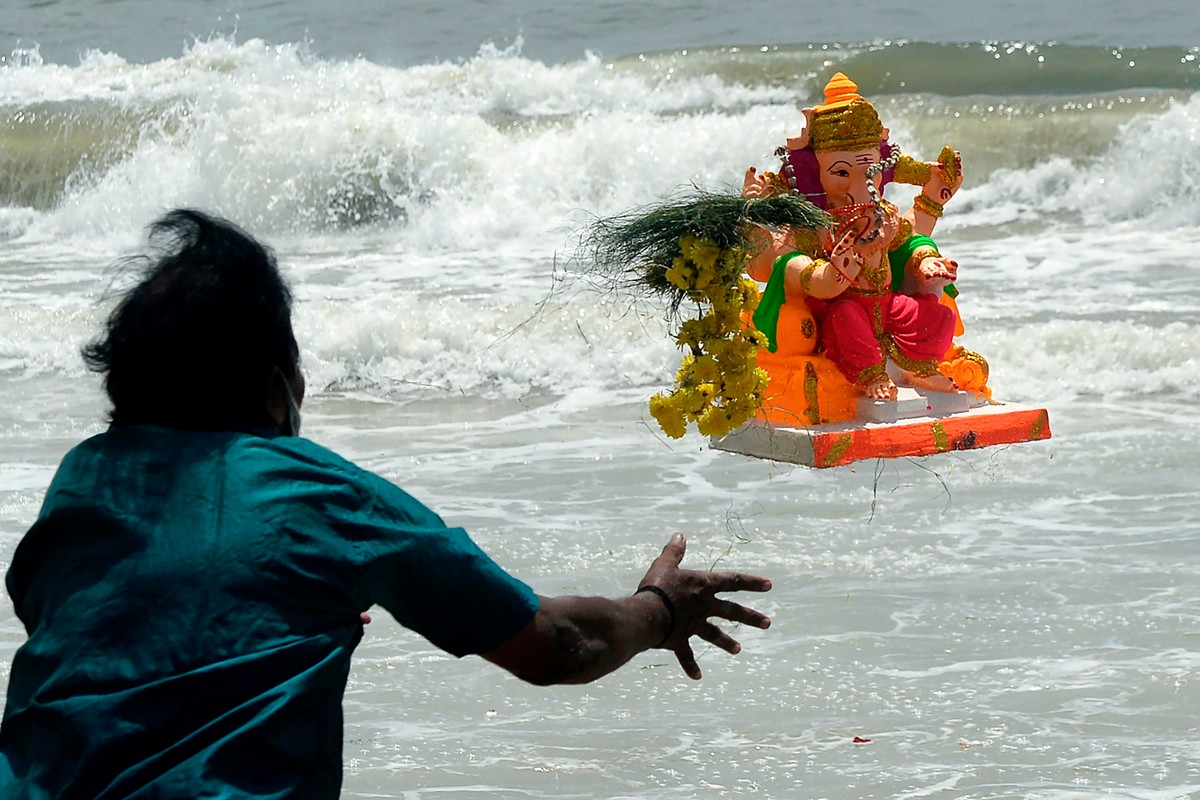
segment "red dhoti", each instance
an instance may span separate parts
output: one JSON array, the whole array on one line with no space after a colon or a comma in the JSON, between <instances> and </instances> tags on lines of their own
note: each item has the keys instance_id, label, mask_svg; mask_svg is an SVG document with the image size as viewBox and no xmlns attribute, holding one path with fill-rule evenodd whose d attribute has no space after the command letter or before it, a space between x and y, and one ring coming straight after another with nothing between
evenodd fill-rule
<instances>
[{"instance_id":1,"label":"red dhoti","mask_svg":"<svg viewBox=\"0 0 1200 800\"><path fill-rule=\"evenodd\" d=\"M862 294L852 289L831 300L807 299L817 323L826 354L850 382L865 385L885 374L887 358L892 358L901 368L920 375L936 375L938 362L952 346L956 318L953 310L939 303L936 295L924 293L913 296L896 293L874 295Z\"/></svg>"}]
</instances>

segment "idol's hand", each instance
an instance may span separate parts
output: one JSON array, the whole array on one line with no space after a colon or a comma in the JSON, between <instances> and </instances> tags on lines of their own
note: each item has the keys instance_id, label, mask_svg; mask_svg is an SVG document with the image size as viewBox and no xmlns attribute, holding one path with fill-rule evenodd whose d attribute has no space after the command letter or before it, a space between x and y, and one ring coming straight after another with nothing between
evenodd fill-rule
<instances>
[{"instance_id":1,"label":"idol's hand","mask_svg":"<svg viewBox=\"0 0 1200 800\"><path fill-rule=\"evenodd\" d=\"M838 283L843 284L851 283L858 277L864 262L864 258L858 246L858 232L852 229L843 235L833 248L828 259L837 274Z\"/></svg>"},{"instance_id":2,"label":"idol's hand","mask_svg":"<svg viewBox=\"0 0 1200 800\"><path fill-rule=\"evenodd\" d=\"M922 194L939 204L943 205L953 197L962 185L964 178L962 168L961 154L947 145L939 156L937 161L927 163L931 168L931 175L929 179L922 187Z\"/></svg>"},{"instance_id":3,"label":"idol's hand","mask_svg":"<svg viewBox=\"0 0 1200 800\"><path fill-rule=\"evenodd\" d=\"M956 280L958 265L957 261L939 256L931 256L921 260L916 269L918 292L938 294L947 285Z\"/></svg>"},{"instance_id":4,"label":"idol's hand","mask_svg":"<svg viewBox=\"0 0 1200 800\"><path fill-rule=\"evenodd\" d=\"M755 167L751 166L745 174L742 191L743 196L749 198L761 198L769 196L772 193L773 189L768 179L764 176L757 174Z\"/></svg>"},{"instance_id":5,"label":"idol's hand","mask_svg":"<svg viewBox=\"0 0 1200 800\"><path fill-rule=\"evenodd\" d=\"M686 570L679 567L687 545L682 534L675 534L652 564L639 585L639 591L646 591L645 587L657 587L652 591L663 599L671 613L673 625L660 647L673 651L686 674L693 679L700 679L701 673L690 643L690 637L696 636L732 654L740 652L741 644L708 620L719 618L764 629L769 628L770 620L765 614L731 601L717 598L718 593L741 591L767 592L772 583L766 578L740 573Z\"/></svg>"},{"instance_id":6,"label":"idol's hand","mask_svg":"<svg viewBox=\"0 0 1200 800\"><path fill-rule=\"evenodd\" d=\"M864 243L860 240L858 252L866 259L878 254L886 253L892 242L899 228L900 217L895 214L886 213L873 217L874 225L870 230L878 232L872 237L870 243Z\"/></svg>"},{"instance_id":7,"label":"idol's hand","mask_svg":"<svg viewBox=\"0 0 1200 800\"><path fill-rule=\"evenodd\" d=\"M756 281L765 283L770 279L775 261L783 254L796 251L797 247L794 241L794 232L787 226L775 228L755 223L746 223L742 234L747 242L750 256L744 268L747 274Z\"/></svg>"}]
</instances>

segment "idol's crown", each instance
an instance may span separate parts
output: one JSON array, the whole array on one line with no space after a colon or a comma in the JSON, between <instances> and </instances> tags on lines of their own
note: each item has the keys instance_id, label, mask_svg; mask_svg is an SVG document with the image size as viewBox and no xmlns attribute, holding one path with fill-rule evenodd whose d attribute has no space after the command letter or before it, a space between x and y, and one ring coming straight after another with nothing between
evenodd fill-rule
<instances>
[{"instance_id":1,"label":"idol's crown","mask_svg":"<svg viewBox=\"0 0 1200 800\"><path fill-rule=\"evenodd\" d=\"M824 104L813 108L809 128L809 140L814 152L855 151L880 147L883 136L883 126L874 107L865 99L858 94L857 85L840 71L830 79L824 90Z\"/></svg>"}]
</instances>

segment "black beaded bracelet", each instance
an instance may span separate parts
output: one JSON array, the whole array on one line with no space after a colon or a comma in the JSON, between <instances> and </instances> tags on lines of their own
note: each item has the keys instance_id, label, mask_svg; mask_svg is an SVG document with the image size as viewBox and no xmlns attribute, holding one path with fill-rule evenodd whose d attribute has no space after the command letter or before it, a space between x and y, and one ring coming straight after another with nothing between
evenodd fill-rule
<instances>
[{"instance_id":1,"label":"black beaded bracelet","mask_svg":"<svg viewBox=\"0 0 1200 800\"><path fill-rule=\"evenodd\" d=\"M653 584L647 584L637 589L635 593L650 592L654 594L660 598L666 607L669 617L669 625L667 633L656 647L661 647L669 640L673 633L676 623L676 612L674 602L665 590Z\"/></svg>"}]
</instances>

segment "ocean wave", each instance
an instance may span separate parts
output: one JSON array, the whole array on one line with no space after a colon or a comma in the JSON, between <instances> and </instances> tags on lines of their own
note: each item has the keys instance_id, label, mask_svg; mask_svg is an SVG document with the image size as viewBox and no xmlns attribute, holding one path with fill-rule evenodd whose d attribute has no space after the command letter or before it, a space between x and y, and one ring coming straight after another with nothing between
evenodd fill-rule
<instances>
[{"instance_id":1,"label":"ocean wave","mask_svg":"<svg viewBox=\"0 0 1200 800\"><path fill-rule=\"evenodd\" d=\"M955 97L986 96L997 97L1068 96L1115 92L1132 89L1192 91L1200 87L1200 48L1160 47L1124 48L1017 42L938 43L900 40L883 40L853 44L810 44L692 48L626 57L615 62L620 68L679 79L712 74L731 84L791 88L807 101L819 100L821 87L834 71L850 74L866 97L919 93Z\"/></svg>"},{"instance_id":2,"label":"ocean wave","mask_svg":"<svg viewBox=\"0 0 1200 800\"><path fill-rule=\"evenodd\" d=\"M1168 102L1161 110L1133 115L1112 130L1110 143L1092 159L1049 154L1028 168L999 168L984 185L965 189L955 208L976 225L993 225L1005 222L1043 220L1052 225L1058 218L1073 219L1095 227L1136 221L1151 230L1175 230L1200 224L1200 152L1196 147L1196 131L1200 124L1200 95L1187 100Z\"/></svg>"},{"instance_id":3,"label":"ocean wave","mask_svg":"<svg viewBox=\"0 0 1200 800\"><path fill-rule=\"evenodd\" d=\"M1117 402L1173 405L1194 394L1200 386L1200 327L1179 320L1158 326L1116 321L1061 319L1034 325L1010 324L976 337L969 345L985 355L993 365L991 385L999 398L1029 402L1041 396L1062 404L1080 396L1101 397Z\"/></svg>"},{"instance_id":4,"label":"ocean wave","mask_svg":"<svg viewBox=\"0 0 1200 800\"><path fill-rule=\"evenodd\" d=\"M24 59L0 67L0 206L37 212L23 232L31 237L110 236L178 204L207 207L262 232L349 231L367 227L410 230L414 241L434 248L498 237L536 240L577 212L607 214L652 201L690 183L735 190L746 167L772 168L772 151L803 124L800 112L832 69L849 69L891 127L893 140L914 156L932 159L946 142L963 151L969 181L959 208L1002 212L1011 198L1036 186L1045 212L1069 204L1126 216L1145 203L1142 191L1128 191L1129 209L1100 202L1085 184L1106 175L1132 189L1150 175L1182 174L1175 187L1181 209L1193 198L1186 179L1190 151L1178 152L1195 130L1195 52L1157 48L1115 56L1102 48L898 43L679 51L605 62L593 57L553 66L487 45L474 59L404 68L317 58L301 45L277 46L219 38L193 44L180 58L136 66L107 54L89 53L75 69ZM1041 180L1059 164L1069 164L1080 183ZM1059 77L1041 84L1032 77L1060 65ZM944 73L959 75L957 85L938 83ZM1130 82L1158 88L1120 89ZM1062 77L1085 72L1089 80Z\"/></svg>"},{"instance_id":5,"label":"ocean wave","mask_svg":"<svg viewBox=\"0 0 1200 800\"><path fill-rule=\"evenodd\" d=\"M391 400L465 395L513 399L540 392L556 394L583 389L641 391L647 396L674 371L675 349L662 318L650 310L635 313L615 298L588 294L542 302L525 297L507 298L446 290L432 282L416 288L401 281L375 280L371 286L331 287L285 263L284 273L298 279L295 327L311 392L351 392ZM103 316L116 298L99 300L99 292L76 289L51 306L23 302L13 294L0 299L0 371L21 378L51 375L78 378L86 374L79 347L101 331ZM513 271L513 265L497 265L497 275ZM43 289L42 298L52 296L52 289Z\"/></svg>"},{"instance_id":6,"label":"ocean wave","mask_svg":"<svg viewBox=\"0 0 1200 800\"><path fill-rule=\"evenodd\" d=\"M87 176L103 174L134 154L141 140L151 135L170 136L177 134L180 116L187 111L158 104L131 105L97 100L67 100L0 107L0 202L42 211L54 208L65 195L84 190Z\"/></svg>"}]
</instances>

